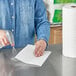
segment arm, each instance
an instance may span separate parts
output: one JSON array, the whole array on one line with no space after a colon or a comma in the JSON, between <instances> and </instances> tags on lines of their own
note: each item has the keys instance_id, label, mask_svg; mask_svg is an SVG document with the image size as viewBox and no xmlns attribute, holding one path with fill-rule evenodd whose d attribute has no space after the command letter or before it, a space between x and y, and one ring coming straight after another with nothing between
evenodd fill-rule
<instances>
[{"instance_id":1,"label":"arm","mask_svg":"<svg viewBox=\"0 0 76 76\"><path fill-rule=\"evenodd\" d=\"M50 25L48 21L46 11L45 6L42 0L36 0L35 9L35 26L37 38L37 40L43 39L44 40L48 43L50 32Z\"/></svg>"},{"instance_id":2,"label":"arm","mask_svg":"<svg viewBox=\"0 0 76 76\"><path fill-rule=\"evenodd\" d=\"M48 42L50 34L50 23L48 21L46 11L45 6L42 0L36 0L35 5L35 26L37 38L36 47L35 52L36 50L36 53L40 51L41 52L40 50L45 50L45 49L47 45L46 45ZM38 47L43 46L40 48ZM46 43L46 44L45 45L45 43ZM41 53L41 55L42 55L42 54Z\"/></svg>"}]
</instances>

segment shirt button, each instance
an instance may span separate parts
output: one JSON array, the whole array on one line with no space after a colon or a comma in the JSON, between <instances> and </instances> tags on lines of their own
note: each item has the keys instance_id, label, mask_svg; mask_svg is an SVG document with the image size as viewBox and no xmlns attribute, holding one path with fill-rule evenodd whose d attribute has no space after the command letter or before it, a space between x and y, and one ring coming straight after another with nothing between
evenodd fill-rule
<instances>
[{"instance_id":1,"label":"shirt button","mask_svg":"<svg viewBox=\"0 0 76 76\"><path fill-rule=\"evenodd\" d=\"M13 19L16 17L12 16L12 20Z\"/></svg>"},{"instance_id":2,"label":"shirt button","mask_svg":"<svg viewBox=\"0 0 76 76\"><path fill-rule=\"evenodd\" d=\"M12 32L14 32L14 29L12 29Z\"/></svg>"},{"instance_id":3,"label":"shirt button","mask_svg":"<svg viewBox=\"0 0 76 76\"><path fill-rule=\"evenodd\" d=\"M14 5L14 3L11 3L11 5Z\"/></svg>"}]
</instances>

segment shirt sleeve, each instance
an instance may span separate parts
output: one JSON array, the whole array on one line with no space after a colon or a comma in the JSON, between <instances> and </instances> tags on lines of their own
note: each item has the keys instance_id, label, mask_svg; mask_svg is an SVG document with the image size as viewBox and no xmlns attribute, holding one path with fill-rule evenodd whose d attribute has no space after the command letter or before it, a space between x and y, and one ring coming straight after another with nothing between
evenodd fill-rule
<instances>
[{"instance_id":1,"label":"shirt sleeve","mask_svg":"<svg viewBox=\"0 0 76 76\"><path fill-rule=\"evenodd\" d=\"M45 6L42 0L36 0L35 3L35 28L37 37L37 41L38 40L42 39L46 41L47 44L49 39L50 33L50 23L48 22L46 10Z\"/></svg>"}]
</instances>

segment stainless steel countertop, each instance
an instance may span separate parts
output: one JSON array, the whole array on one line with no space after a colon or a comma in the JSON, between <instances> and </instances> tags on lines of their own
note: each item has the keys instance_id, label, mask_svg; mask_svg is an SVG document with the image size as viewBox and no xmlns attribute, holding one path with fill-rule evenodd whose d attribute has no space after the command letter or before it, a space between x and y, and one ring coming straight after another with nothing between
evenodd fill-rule
<instances>
[{"instance_id":1,"label":"stainless steel countertop","mask_svg":"<svg viewBox=\"0 0 76 76\"><path fill-rule=\"evenodd\" d=\"M51 45L49 46L48 46L47 50L53 51L52 52L52 53L49 57L48 59L42 67L38 67L30 65L25 64L20 62L16 60L11 60L12 52L11 54L11 49L0 50L1 51L0 54L0 76L76 76L76 59L66 57L62 56L62 45ZM17 49L18 53L21 49Z\"/></svg>"}]
</instances>

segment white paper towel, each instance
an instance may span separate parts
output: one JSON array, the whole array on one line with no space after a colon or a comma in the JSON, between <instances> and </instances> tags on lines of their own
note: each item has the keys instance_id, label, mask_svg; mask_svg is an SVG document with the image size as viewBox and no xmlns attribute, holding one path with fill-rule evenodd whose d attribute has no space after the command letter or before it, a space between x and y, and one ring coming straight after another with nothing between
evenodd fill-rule
<instances>
[{"instance_id":1,"label":"white paper towel","mask_svg":"<svg viewBox=\"0 0 76 76\"><path fill-rule=\"evenodd\" d=\"M76 58L76 4L67 5L63 7L63 55L68 57L75 57ZM75 7L74 6L75 6ZM74 8L73 7L74 7Z\"/></svg>"},{"instance_id":2,"label":"white paper towel","mask_svg":"<svg viewBox=\"0 0 76 76\"><path fill-rule=\"evenodd\" d=\"M27 46L23 48L25 49L23 49L14 57L20 61L22 61L24 63L29 64L36 65L41 67L45 61L46 61L48 57L51 53L51 51L45 51L43 55L44 56L37 57L36 58L34 54L35 46L36 45L27 45Z\"/></svg>"}]
</instances>

